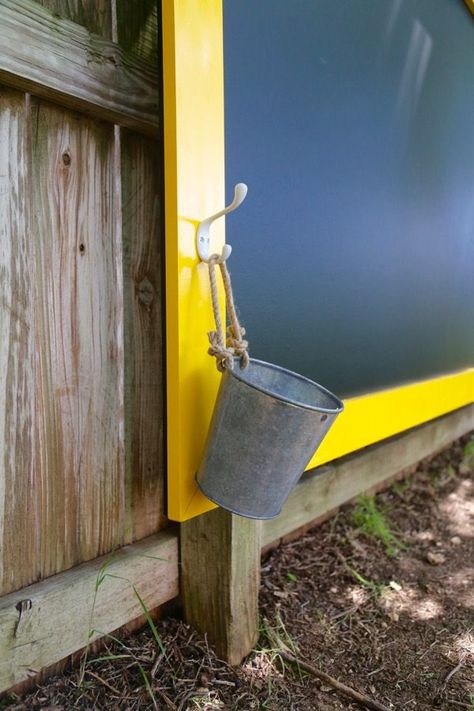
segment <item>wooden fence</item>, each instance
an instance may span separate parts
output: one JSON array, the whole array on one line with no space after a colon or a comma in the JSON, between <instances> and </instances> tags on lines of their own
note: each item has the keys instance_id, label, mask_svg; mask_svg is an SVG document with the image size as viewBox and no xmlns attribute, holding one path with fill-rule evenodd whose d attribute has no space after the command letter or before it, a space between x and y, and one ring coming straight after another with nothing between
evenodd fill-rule
<instances>
[{"instance_id":1,"label":"wooden fence","mask_svg":"<svg viewBox=\"0 0 474 711\"><path fill-rule=\"evenodd\" d=\"M0 594L6 594L165 528L164 501L162 316L162 169L159 137L159 93L157 3L128 0L0 0L0 273L1 285L0 340Z\"/></svg>"}]
</instances>

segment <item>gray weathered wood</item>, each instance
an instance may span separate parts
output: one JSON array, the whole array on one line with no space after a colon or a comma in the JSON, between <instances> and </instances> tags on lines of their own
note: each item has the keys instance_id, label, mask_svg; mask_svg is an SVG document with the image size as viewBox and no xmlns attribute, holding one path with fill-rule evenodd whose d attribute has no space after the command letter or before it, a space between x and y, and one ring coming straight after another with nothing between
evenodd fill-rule
<instances>
[{"instance_id":1,"label":"gray weathered wood","mask_svg":"<svg viewBox=\"0 0 474 711\"><path fill-rule=\"evenodd\" d=\"M148 609L153 609L178 595L178 543L176 534L166 532L119 550L107 558L98 559L0 598L0 693L31 676L41 669L51 665L86 646L90 630L98 630L91 636L92 640L111 632L141 615L143 611L132 585L136 588ZM99 586L103 573L108 573ZM94 605L94 595L98 585L98 590Z\"/></svg>"},{"instance_id":2,"label":"gray weathered wood","mask_svg":"<svg viewBox=\"0 0 474 711\"><path fill-rule=\"evenodd\" d=\"M36 357L37 461L36 474L42 481L41 498L37 505L39 526L30 533L40 539L40 552L36 573L45 577L102 554L122 544L124 528L123 324L122 293L122 245L115 224L114 145L113 127L39 101L32 109L32 157L31 230L36 252L35 292ZM16 568L14 556L9 565Z\"/></svg>"},{"instance_id":3,"label":"gray weathered wood","mask_svg":"<svg viewBox=\"0 0 474 711\"><path fill-rule=\"evenodd\" d=\"M258 638L258 595L260 575L261 523L233 515L221 509L217 509L181 524L181 561L182 565L181 592L187 621L206 635L219 656L232 664L238 664L251 650Z\"/></svg>"},{"instance_id":4,"label":"gray weathered wood","mask_svg":"<svg viewBox=\"0 0 474 711\"><path fill-rule=\"evenodd\" d=\"M372 488L377 487L404 470L414 466L422 459L433 454L474 428L474 405L470 405L388 440L381 442L371 447L317 469L304 477L291 494L278 518L264 522L262 540L263 546L267 547L289 534L334 510L358 495Z\"/></svg>"},{"instance_id":5,"label":"gray weathered wood","mask_svg":"<svg viewBox=\"0 0 474 711\"><path fill-rule=\"evenodd\" d=\"M29 102L18 92L0 87L0 344L0 594L32 581L38 568L39 556L38 525L38 503L41 499L42 482L38 471L35 450L36 411L34 394L35 386L35 328L34 324L35 296L34 280L35 246L27 227L29 220L28 197L31 187L28 183L28 161L29 145L28 136Z\"/></svg>"},{"instance_id":6,"label":"gray weathered wood","mask_svg":"<svg viewBox=\"0 0 474 711\"><path fill-rule=\"evenodd\" d=\"M0 595L102 554L122 544L124 535L124 483L122 250L114 219L115 205L113 128L37 100L28 100L16 92L2 89L0 93L0 270L2 278L2 298L0 302L0 546Z\"/></svg>"},{"instance_id":7,"label":"gray weathered wood","mask_svg":"<svg viewBox=\"0 0 474 711\"><path fill-rule=\"evenodd\" d=\"M165 522L165 503L164 498L165 476L163 430L164 413L163 390L163 330L162 315L163 291L161 261L161 252L163 240L161 215L163 207L161 203L159 152L157 144L150 139L130 133L124 129L121 133L122 213L124 300L125 396L126 488L127 534L134 541L161 529Z\"/></svg>"},{"instance_id":8,"label":"gray weathered wood","mask_svg":"<svg viewBox=\"0 0 474 711\"><path fill-rule=\"evenodd\" d=\"M114 42L92 34L80 25L62 18L31 0L0 0L0 81L13 87L27 91L68 107L81 110L150 135L158 135L158 98L159 80L157 64L126 53Z\"/></svg>"}]
</instances>

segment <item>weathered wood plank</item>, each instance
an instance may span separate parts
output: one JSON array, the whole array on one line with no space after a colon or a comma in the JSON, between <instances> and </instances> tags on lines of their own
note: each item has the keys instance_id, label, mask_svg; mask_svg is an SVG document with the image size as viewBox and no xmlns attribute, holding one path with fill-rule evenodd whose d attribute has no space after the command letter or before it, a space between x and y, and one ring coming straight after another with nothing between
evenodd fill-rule
<instances>
[{"instance_id":1,"label":"weathered wood plank","mask_svg":"<svg viewBox=\"0 0 474 711\"><path fill-rule=\"evenodd\" d=\"M28 231L28 105L23 94L0 87L0 389L0 591L31 582L36 574L38 558L38 539L30 533L36 531L38 524L36 502L40 495L34 450L35 414L34 390L35 382L34 283L31 276L34 271L34 243Z\"/></svg>"},{"instance_id":2,"label":"weathered wood plank","mask_svg":"<svg viewBox=\"0 0 474 711\"><path fill-rule=\"evenodd\" d=\"M9 595L0 598L0 692L10 688L42 669L86 646L90 630L101 630L93 635L92 640L111 632L141 615L142 609L131 585L134 585L149 610L175 597L178 593L178 546L177 535L166 532L117 551L109 557L93 561ZM104 572L108 574L99 586L94 606L95 589Z\"/></svg>"},{"instance_id":3,"label":"weathered wood plank","mask_svg":"<svg viewBox=\"0 0 474 711\"><path fill-rule=\"evenodd\" d=\"M77 109L132 128L147 135L158 135L158 94L159 80L157 64L127 55L117 44L89 33L84 27L59 17L31 0L0 0L0 81L11 86L28 91L71 108Z\"/></svg>"},{"instance_id":4,"label":"weathered wood plank","mask_svg":"<svg viewBox=\"0 0 474 711\"><path fill-rule=\"evenodd\" d=\"M117 26L117 42L130 55L154 62L159 62L158 51L158 0L142 0L138 3L134 0L115 0L116 4Z\"/></svg>"},{"instance_id":5,"label":"weathered wood plank","mask_svg":"<svg viewBox=\"0 0 474 711\"><path fill-rule=\"evenodd\" d=\"M64 19L70 20L84 27L90 32L98 35L104 38L112 39L112 12L111 3L116 0L36 0L37 3L51 11L55 15Z\"/></svg>"},{"instance_id":6,"label":"weathered wood plank","mask_svg":"<svg viewBox=\"0 0 474 711\"><path fill-rule=\"evenodd\" d=\"M378 486L403 471L415 465L422 459L433 454L474 428L474 405L470 405L432 421L389 440L378 444L325 466L304 477L291 494L279 517L263 523L262 547L268 547L280 539L332 511L361 493Z\"/></svg>"},{"instance_id":7,"label":"weathered wood plank","mask_svg":"<svg viewBox=\"0 0 474 711\"><path fill-rule=\"evenodd\" d=\"M181 592L187 621L207 635L219 657L237 665L251 650L258 638L258 596L260 577L261 526L260 522L233 515L222 509L217 509L181 524Z\"/></svg>"},{"instance_id":8,"label":"weathered wood plank","mask_svg":"<svg viewBox=\"0 0 474 711\"><path fill-rule=\"evenodd\" d=\"M137 540L162 528L166 521L164 514L164 497L165 475L163 431L164 414L163 387L164 366L163 361L162 278L161 251L163 245L161 190L161 169L158 146L155 142L123 130L121 134L122 202L122 226L124 261L125 415L126 435L126 505L129 510L128 523L131 540Z\"/></svg>"},{"instance_id":9,"label":"weathered wood plank","mask_svg":"<svg viewBox=\"0 0 474 711\"><path fill-rule=\"evenodd\" d=\"M35 505L39 512L38 529L30 532L31 539L40 538L40 555L35 571L38 576L47 576L111 550L122 543L124 524L123 466L124 454L123 409L123 323L122 256L120 237L116 232L113 128L39 101L34 107L32 118L32 220L30 237L36 244L36 348L37 476L41 484L41 496ZM23 513L26 526L29 519L26 509ZM12 558L10 567L18 567Z\"/></svg>"}]
</instances>

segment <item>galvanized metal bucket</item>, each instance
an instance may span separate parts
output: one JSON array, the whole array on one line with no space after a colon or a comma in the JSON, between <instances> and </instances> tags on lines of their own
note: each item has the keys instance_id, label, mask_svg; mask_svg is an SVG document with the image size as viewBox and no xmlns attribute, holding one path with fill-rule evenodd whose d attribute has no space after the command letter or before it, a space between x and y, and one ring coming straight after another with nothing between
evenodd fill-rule
<instances>
[{"instance_id":1,"label":"galvanized metal bucket","mask_svg":"<svg viewBox=\"0 0 474 711\"><path fill-rule=\"evenodd\" d=\"M211 500L229 511L249 518L270 519L278 515L283 504L337 416L343 409L343 403L329 391L312 381L283 368L251 358L249 366L242 371L236 359L234 370L224 370L202 461L196 477L199 488Z\"/></svg>"}]
</instances>

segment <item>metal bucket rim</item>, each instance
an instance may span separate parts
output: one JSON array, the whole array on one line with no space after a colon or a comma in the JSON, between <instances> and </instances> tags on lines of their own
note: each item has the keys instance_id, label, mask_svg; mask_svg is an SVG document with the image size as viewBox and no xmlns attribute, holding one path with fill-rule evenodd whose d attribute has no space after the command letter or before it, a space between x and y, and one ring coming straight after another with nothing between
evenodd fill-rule
<instances>
[{"instance_id":1,"label":"metal bucket rim","mask_svg":"<svg viewBox=\"0 0 474 711\"><path fill-rule=\"evenodd\" d=\"M209 495L199 481L196 474L195 479L196 484L201 493L218 506L232 513L233 514L256 520L270 520L275 518L280 515L282 508L281 505L278 510L269 514L256 515L255 513L239 510L226 502L223 501L213 495Z\"/></svg>"},{"instance_id":2,"label":"metal bucket rim","mask_svg":"<svg viewBox=\"0 0 474 711\"><path fill-rule=\"evenodd\" d=\"M293 406L313 411L336 415L341 413L344 409L344 405L342 401L330 391L314 381L308 378L283 367L257 359L250 358L250 363L254 363L283 373L294 378L304 381L327 395L339 405L335 408L328 408L312 405L288 398L283 395L274 392L268 389L250 382L243 377L242 373L245 373L245 369L240 369L239 359L235 357L234 362L236 367L232 370L228 369L227 372L248 386L273 398L281 401Z\"/></svg>"}]
</instances>

